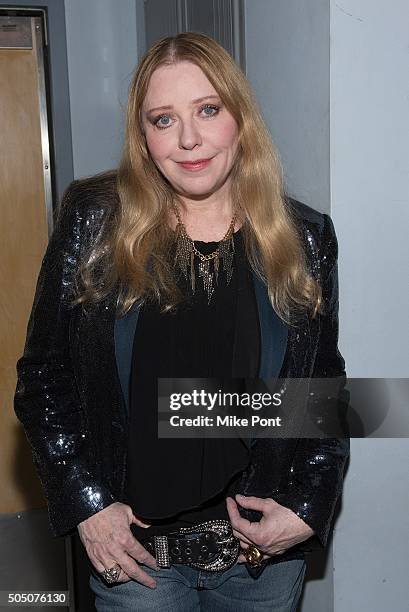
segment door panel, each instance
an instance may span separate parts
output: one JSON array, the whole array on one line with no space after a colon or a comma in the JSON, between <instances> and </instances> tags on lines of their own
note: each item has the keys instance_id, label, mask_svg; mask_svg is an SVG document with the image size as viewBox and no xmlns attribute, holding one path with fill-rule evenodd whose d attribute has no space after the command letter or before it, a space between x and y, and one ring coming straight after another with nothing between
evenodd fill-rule
<instances>
[{"instance_id":1,"label":"door panel","mask_svg":"<svg viewBox=\"0 0 409 612\"><path fill-rule=\"evenodd\" d=\"M2 484L0 499L0 512L16 512L45 504L32 461L30 449L21 426L14 413L13 400L16 382L15 365L23 350L28 318L31 309L38 273L47 244L51 216L47 119L45 105L45 85L42 49L43 41L41 17L0 17L0 148L2 159L0 166L0 291L0 402L0 480Z\"/></svg>"}]
</instances>

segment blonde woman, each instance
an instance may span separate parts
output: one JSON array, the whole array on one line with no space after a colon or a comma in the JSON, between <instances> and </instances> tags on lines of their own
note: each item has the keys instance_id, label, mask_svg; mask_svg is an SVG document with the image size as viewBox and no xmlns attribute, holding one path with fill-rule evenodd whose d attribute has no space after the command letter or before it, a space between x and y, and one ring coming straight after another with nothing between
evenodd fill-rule
<instances>
[{"instance_id":1,"label":"blonde woman","mask_svg":"<svg viewBox=\"0 0 409 612\"><path fill-rule=\"evenodd\" d=\"M348 439L262 438L246 444L240 439L158 439L156 385L158 377L288 378L344 377L344 362L337 348L337 244L331 218L284 196L280 164L247 80L228 53L211 38L197 33L185 33L158 41L143 58L130 85L125 146L119 169L73 182L65 192L58 219L41 268L24 353L19 361L15 409L25 428L47 496L52 530L57 537L77 530L88 555L97 610L280 610L295 610L302 588L305 569L305 550L327 540L349 450Z\"/></svg>"}]
</instances>

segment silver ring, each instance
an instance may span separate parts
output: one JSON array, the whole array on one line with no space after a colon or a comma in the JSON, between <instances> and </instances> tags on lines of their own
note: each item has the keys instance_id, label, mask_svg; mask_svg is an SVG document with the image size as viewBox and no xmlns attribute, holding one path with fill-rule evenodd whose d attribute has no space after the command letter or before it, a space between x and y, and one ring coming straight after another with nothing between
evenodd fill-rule
<instances>
[{"instance_id":1,"label":"silver ring","mask_svg":"<svg viewBox=\"0 0 409 612\"><path fill-rule=\"evenodd\" d=\"M101 572L101 575L107 583L111 584L117 582L121 571L121 569L120 565L116 563L112 568L108 569L104 569L104 570L105 571Z\"/></svg>"}]
</instances>

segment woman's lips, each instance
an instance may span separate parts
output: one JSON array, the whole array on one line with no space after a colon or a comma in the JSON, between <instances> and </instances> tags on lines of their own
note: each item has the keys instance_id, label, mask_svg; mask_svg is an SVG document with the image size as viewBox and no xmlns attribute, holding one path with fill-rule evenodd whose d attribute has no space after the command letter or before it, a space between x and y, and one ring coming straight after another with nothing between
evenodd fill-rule
<instances>
[{"instance_id":1,"label":"woman's lips","mask_svg":"<svg viewBox=\"0 0 409 612\"><path fill-rule=\"evenodd\" d=\"M177 162L180 166L187 170L192 171L197 171L202 169L208 166L213 158L209 158L209 159L198 160L197 162Z\"/></svg>"}]
</instances>

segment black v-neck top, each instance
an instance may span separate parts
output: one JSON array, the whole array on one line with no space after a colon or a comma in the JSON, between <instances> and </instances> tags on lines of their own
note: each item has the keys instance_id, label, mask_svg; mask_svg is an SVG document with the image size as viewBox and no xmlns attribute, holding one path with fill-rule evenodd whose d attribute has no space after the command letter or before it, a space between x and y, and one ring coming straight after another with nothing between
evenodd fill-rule
<instances>
[{"instance_id":1,"label":"black v-neck top","mask_svg":"<svg viewBox=\"0 0 409 612\"><path fill-rule=\"evenodd\" d=\"M240 229L233 236L234 243L233 274L228 285L224 269L219 270L219 279L209 303L198 270L199 259L195 256L196 288L193 295L189 283L181 273L178 282L187 298L174 312L162 314L154 302L145 302L141 307L135 332L132 359L130 393L130 412L126 492L126 500L136 515L153 526L145 529L132 524L132 531L138 539L162 533L205 520L228 518L225 500L229 489L249 463L249 443L239 438L220 439L208 438L158 439L157 378L230 378L257 377L259 368L260 338L257 307L251 272L246 259L242 234ZM195 241L196 248L204 254L212 252L218 243Z\"/></svg>"}]
</instances>

